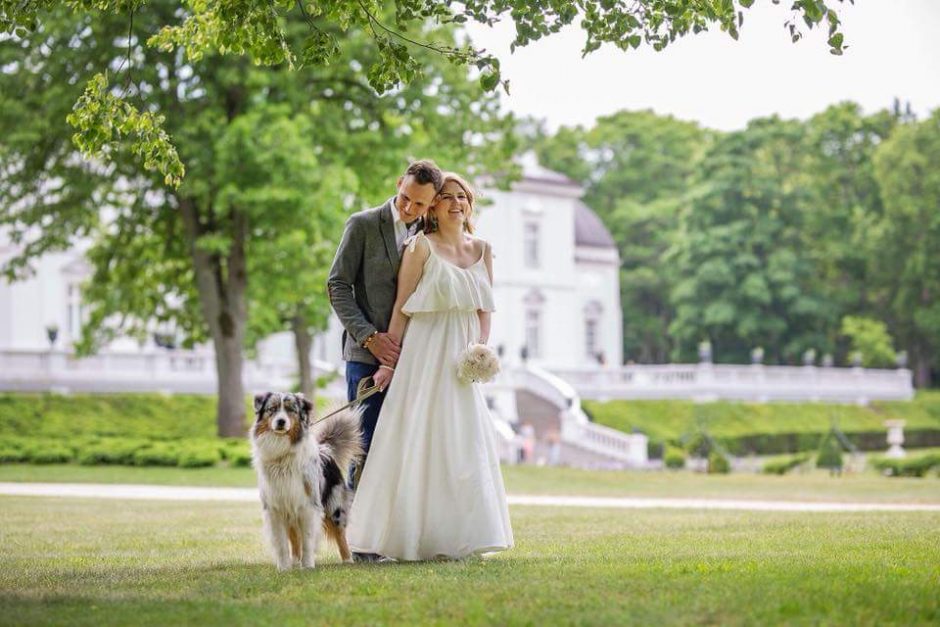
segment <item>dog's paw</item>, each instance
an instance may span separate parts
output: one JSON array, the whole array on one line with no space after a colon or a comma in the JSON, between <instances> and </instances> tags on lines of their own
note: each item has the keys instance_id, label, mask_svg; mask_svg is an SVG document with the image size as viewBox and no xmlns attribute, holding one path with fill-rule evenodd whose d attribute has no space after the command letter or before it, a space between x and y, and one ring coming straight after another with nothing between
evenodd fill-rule
<instances>
[{"instance_id":1,"label":"dog's paw","mask_svg":"<svg viewBox=\"0 0 940 627\"><path fill-rule=\"evenodd\" d=\"M305 562L307 561L301 563L300 568L304 570L311 570L315 569L315 562L312 560L308 561L310 562Z\"/></svg>"}]
</instances>

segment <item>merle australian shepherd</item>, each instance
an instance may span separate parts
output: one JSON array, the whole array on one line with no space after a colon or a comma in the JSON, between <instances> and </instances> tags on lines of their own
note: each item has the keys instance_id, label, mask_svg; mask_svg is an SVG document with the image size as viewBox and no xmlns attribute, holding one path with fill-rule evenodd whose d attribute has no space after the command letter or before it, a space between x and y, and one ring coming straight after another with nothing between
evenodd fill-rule
<instances>
[{"instance_id":1,"label":"merle australian shepherd","mask_svg":"<svg viewBox=\"0 0 940 627\"><path fill-rule=\"evenodd\" d=\"M274 553L277 569L285 570L297 565L303 568L313 568L321 529L336 543L344 562L351 558L345 535L347 515L353 497L343 475L352 461L362 455L359 409L346 409L321 422L311 425L312 403L302 395L286 393L266 393L257 395L254 400L256 419L250 433L253 463L257 473L263 512L264 529Z\"/></svg>"}]
</instances>

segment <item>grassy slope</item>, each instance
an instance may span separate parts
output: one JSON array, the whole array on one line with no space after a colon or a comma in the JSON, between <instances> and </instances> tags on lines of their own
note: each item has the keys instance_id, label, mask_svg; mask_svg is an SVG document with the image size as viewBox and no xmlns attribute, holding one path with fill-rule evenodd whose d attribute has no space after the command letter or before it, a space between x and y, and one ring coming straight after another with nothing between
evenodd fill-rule
<instances>
[{"instance_id":1,"label":"grassy slope","mask_svg":"<svg viewBox=\"0 0 940 627\"><path fill-rule=\"evenodd\" d=\"M756 434L793 433L821 433L827 431L833 419L844 432L885 431L884 421L888 419L902 419L906 421L906 428L940 429L940 391L919 392L912 402L875 402L868 407L814 403L767 403L763 404L722 402L695 404L689 401L609 401L605 402L585 401L585 407L597 422L627 432L636 427L656 440L673 439L695 430L696 421L702 421L714 437L737 437Z\"/></svg>"},{"instance_id":2,"label":"grassy slope","mask_svg":"<svg viewBox=\"0 0 940 627\"><path fill-rule=\"evenodd\" d=\"M935 477L917 478L885 478L872 473L831 478L823 471L781 476L738 474L724 476L706 475L683 472L654 473L603 471L524 466L507 466L502 469L507 489L512 494L536 494L700 498L763 499L855 502L903 502L940 503L940 481ZM240 468L181 469L177 468L89 467L70 465L37 466L17 464L0 467L0 481L115 483L137 483L173 485L253 487L256 483L253 470Z\"/></svg>"},{"instance_id":3,"label":"grassy slope","mask_svg":"<svg viewBox=\"0 0 940 627\"><path fill-rule=\"evenodd\" d=\"M627 401L585 402L586 406L597 422L625 431L639 428L655 440L676 438L693 430L697 420L703 421L715 437L733 437L762 433L814 433L826 431L834 419L845 432L884 431L883 421L892 417L906 420L908 428L940 429L940 391L919 392L914 402L873 403L870 407L813 403L776 403L758 404L721 402L706 404L695 404L685 401ZM78 436L99 435L157 438L195 438L214 437L216 399L207 396L135 394L70 396L2 393L0 397L0 436L19 436L31 434L65 439Z\"/></svg>"},{"instance_id":4,"label":"grassy slope","mask_svg":"<svg viewBox=\"0 0 940 627\"><path fill-rule=\"evenodd\" d=\"M145 394L67 395L11 393L0 393L0 436L24 436L33 435L63 438L78 436L117 436L137 438L176 439L211 438L216 436L216 414L217 402L215 396ZM246 416L252 416L251 399L246 399Z\"/></svg>"},{"instance_id":5,"label":"grassy slope","mask_svg":"<svg viewBox=\"0 0 940 627\"><path fill-rule=\"evenodd\" d=\"M317 571L276 574L260 544L260 508L245 504L116 503L61 499L0 498L0 613L5 624L156 624L600 624L936 624L940 619L940 597L936 593L940 560L940 514L828 514L567 510L515 507L512 512L517 548L492 558L459 563L339 565L330 550Z\"/></svg>"}]
</instances>

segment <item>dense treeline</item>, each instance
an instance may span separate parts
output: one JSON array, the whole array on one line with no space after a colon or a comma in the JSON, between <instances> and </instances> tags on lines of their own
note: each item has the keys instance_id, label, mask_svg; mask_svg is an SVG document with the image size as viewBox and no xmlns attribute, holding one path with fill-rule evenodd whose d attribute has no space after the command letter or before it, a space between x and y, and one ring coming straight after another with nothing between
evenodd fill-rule
<instances>
[{"instance_id":1,"label":"dense treeline","mask_svg":"<svg viewBox=\"0 0 940 627\"><path fill-rule=\"evenodd\" d=\"M765 118L752 120L744 130L724 133L646 111L622 112L599 119L592 128L562 128L555 134L539 133L534 142L542 163L584 183L587 203L604 219L620 248L625 360L643 363L695 359L706 341L716 362L863 364L870 367L909 363L918 385L927 386L940 368L940 182L940 110L920 121L899 106L867 115L855 103L840 103L804 121Z\"/></svg>"}]
</instances>

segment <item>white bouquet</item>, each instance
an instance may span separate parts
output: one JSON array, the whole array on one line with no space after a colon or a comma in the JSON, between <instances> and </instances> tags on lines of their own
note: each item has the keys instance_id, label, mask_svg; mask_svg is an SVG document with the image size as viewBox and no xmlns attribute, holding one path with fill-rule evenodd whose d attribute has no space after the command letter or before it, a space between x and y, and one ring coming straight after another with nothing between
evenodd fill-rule
<instances>
[{"instance_id":1,"label":"white bouquet","mask_svg":"<svg viewBox=\"0 0 940 627\"><path fill-rule=\"evenodd\" d=\"M457 377L460 382L466 384L477 382L485 383L491 381L500 371L500 364L499 359L495 351L485 344L477 343L472 343L460 357L457 364Z\"/></svg>"}]
</instances>

